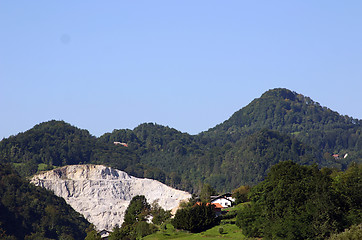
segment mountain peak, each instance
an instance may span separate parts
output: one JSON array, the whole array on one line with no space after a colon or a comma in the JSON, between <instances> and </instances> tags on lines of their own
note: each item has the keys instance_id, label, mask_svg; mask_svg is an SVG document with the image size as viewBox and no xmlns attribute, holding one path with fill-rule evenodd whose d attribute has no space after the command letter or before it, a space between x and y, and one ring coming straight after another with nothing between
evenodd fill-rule
<instances>
[{"instance_id":1,"label":"mountain peak","mask_svg":"<svg viewBox=\"0 0 362 240\"><path fill-rule=\"evenodd\" d=\"M274 88L276 89L271 89L266 92L263 94L262 94L261 98L275 97L292 100L295 100L297 95L298 95L297 93L288 89L284 88Z\"/></svg>"},{"instance_id":2,"label":"mountain peak","mask_svg":"<svg viewBox=\"0 0 362 240\"><path fill-rule=\"evenodd\" d=\"M259 98L254 99L251 103L233 114L229 119L206 132L206 135L219 139L224 136L237 135L236 140L243 136L249 135L263 129L273 129L293 136L306 143L312 144L314 146L325 151L336 151L337 148L343 149L352 148L356 148L357 136L350 143L343 139L352 139L346 131L354 132L358 132L357 129L361 126L361 122L348 116L343 116L334 111L322 106L310 98L287 89L283 88L276 88L267 91ZM345 136L340 136L343 131Z\"/></svg>"}]
</instances>

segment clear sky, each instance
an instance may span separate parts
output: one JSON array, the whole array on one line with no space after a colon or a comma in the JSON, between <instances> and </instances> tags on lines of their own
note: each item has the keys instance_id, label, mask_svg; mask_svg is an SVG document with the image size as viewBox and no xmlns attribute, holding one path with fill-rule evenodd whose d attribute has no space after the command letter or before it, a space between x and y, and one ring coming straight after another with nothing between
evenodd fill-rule
<instances>
[{"instance_id":1,"label":"clear sky","mask_svg":"<svg viewBox=\"0 0 362 240\"><path fill-rule=\"evenodd\" d=\"M226 120L236 111L240 109L269 89L283 87L300 93L342 114L362 119L362 1L317 0L283 1L266 1L159 0L55 1L44 0L24 1L0 0L0 139L25 131L42 122L54 119L68 122L97 136L115 129L133 128L144 122L154 122L193 134L206 130Z\"/></svg>"}]
</instances>

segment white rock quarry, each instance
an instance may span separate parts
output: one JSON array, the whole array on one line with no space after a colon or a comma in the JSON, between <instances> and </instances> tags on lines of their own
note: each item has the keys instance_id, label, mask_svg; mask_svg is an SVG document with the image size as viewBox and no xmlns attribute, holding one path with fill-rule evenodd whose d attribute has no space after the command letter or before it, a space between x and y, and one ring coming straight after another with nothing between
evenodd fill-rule
<instances>
[{"instance_id":1,"label":"white rock quarry","mask_svg":"<svg viewBox=\"0 0 362 240\"><path fill-rule=\"evenodd\" d=\"M137 195L144 195L149 203L157 201L161 207L167 210L175 209L179 206L180 202L191 198L191 194L183 191L177 190L155 180L138 178L131 176L124 172L100 165L72 165L56 169L36 175L30 180L34 184L52 190L58 196L64 198L67 203L80 213L99 230L112 230L117 223L120 226L123 222L124 214L132 198Z\"/></svg>"}]
</instances>

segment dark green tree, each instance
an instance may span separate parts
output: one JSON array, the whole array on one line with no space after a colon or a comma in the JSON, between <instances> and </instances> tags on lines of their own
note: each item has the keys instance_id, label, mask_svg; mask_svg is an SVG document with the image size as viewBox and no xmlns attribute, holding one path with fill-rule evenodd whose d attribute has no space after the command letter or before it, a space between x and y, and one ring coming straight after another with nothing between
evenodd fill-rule
<instances>
[{"instance_id":1,"label":"dark green tree","mask_svg":"<svg viewBox=\"0 0 362 240\"><path fill-rule=\"evenodd\" d=\"M180 229L187 230L193 232L200 232L212 227L218 223L219 219L215 217L215 213L213 205L204 203L200 203L195 205L196 206L184 208L177 211L174 218L172 219L172 223L175 228Z\"/></svg>"},{"instance_id":2,"label":"dark green tree","mask_svg":"<svg viewBox=\"0 0 362 240\"><path fill-rule=\"evenodd\" d=\"M245 233L250 236L263 234L266 239L324 239L334 232L342 229L342 225L343 213L340 206L340 198L331 187L332 180L328 175L324 174L314 166L301 166L289 161L278 164L272 167L267 177L264 181L253 188L250 195L252 202L251 208L246 208L242 209L238 218L238 225L245 229ZM243 221L243 216L248 218ZM260 222L260 227L255 228Z\"/></svg>"},{"instance_id":3,"label":"dark green tree","mask_svg":"<svg viewBox=\"0 0 362 240\"><path fill-rule=\"evenodd\" d=\"M172 215L170 210L167 211L160 207L157 201L156 201L151 204L151 210L150 212L152 216L152 223L157 224L155 225L160 225L170 218L171 218Z\"/></svg>"},{"instance_id":4,"label":"dark green tree","mask_svg":"<svg viewBox=\"0 0 362 240\"><path fill-rule=\"evenodd\" d=\"M86 229L87 234L84 240L101 240L101 236L100 235L96 230L93 224L91 224L87 229L87 231Z\"/></svg>"},{"instance_id":5,"label":"dark green tree","mask_svg":"<svg viewBox=\"0 0 362 240\"><path fill-rule=\"evenodd\" d=\"M147 201L147 200L144 195L138 195L134 197L133 197L125 213L124 222L122 225L132 225L136 223L141 221L145 221L147 216L150 214L150 206Z\"/></svg>"},{"instance_id":6,"label":"dark green tree","mask_svg":"<svg viewBox=\"0 0 362 240\"><path fill-rule=\"evenodd\" d=\"M333 178L333 187L339 195L343 200L344 205L343 207L345 219L345 227L356 224L362 223L362 164L352 163L346 171L342 172L338 172Z\"/></svg>"},{"instance_id":7,"label":"dark green tree","mask_svg":"<svg viewBox=\"0 0 362 240\"><path fill-rule=\"evenodd\" d=\"M115 228L115 232L112 234L114 238L117 236L122 240L131 240L143 237L152 233L157 230L153 224L147 224L147 217L149 217L151 213L151 207L144 195L138 195L133 197L125 213L124 221L121 228Z\"/></svg>"},{"instance_id":8,"label":"dark green tree","mask_svg":"<svg viewBox=\"0 0 362 240\"><path fill-rule=\"evenodd\" d=\"M148 235L153 233L153 232L157 231L157 228L152 224L150 224L145 221L142 221L137 224L136 223L135 230L136 234L138 239L140 239Z\"/></svg>"},{"instance_id":9,"label":"dark green tree","mask_svg":"<svg viewBox=\"0 0 362 240\"><path fill-rule=\"evenodd\" d=\"M263 227L263 220L261 211L258 205L256 204L246 204L248 205L243 205L242 209L238 212L237 216L236 225L240 228L242 228L243 233L245 236L254 237L261 237L263 236L262 232L263 230L262 225Z\"/></svg>"},{"instance_id":10,"label":"dark green tree","mask_svg":"<svg viewBox=\"0 0 362 240\"><path fill-rule=\"evenodd\" d=\"M250 186L246 185L247 186L243 185L233 191L233 195L232 195L235 199L235 204L239 204L245 202L246 202L250 199L248 199L248 195L250 191Z\"/></svg>"},{"instance_id":11,"label":"dark green tree","mask_svg":"<svg viewBox=\"0 0 362 240\"><path fill-rule=\"evenodd\" d=\"M201 189L200 196L200 200L205 203L207 203L211 201L211 196L213 196L217 195L217 193L215 189L213 188L208 184L203 184L202 188Z\"/></svg>"},{"instance_id":12,"label":"dark green tree","mask_svg":"<svg viewBox=\"0 0 362 240\"><path fill-rule=\"evenodd\" d=\"M109 236L108 237L109 240L121 240L127 236L128 235L124 232L122 230L117 224L113 229Z\"/></svg>"}]
</instances>

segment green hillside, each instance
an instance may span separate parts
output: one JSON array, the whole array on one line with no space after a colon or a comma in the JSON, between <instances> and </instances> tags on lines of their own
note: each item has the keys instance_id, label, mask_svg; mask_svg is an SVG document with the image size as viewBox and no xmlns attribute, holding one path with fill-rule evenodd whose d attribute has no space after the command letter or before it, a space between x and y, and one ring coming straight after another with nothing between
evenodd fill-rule
<instances>
[{"instance_id":1,"label":"green hillside","mask_svg":"<svg viewBox=\"0 0 362 240\"><path fill-rule=\"evenodd\" d=\"M166 126L150 123L144 123L132 130L128 129L115 130L111 133L107 133L98 138L90 135L88 131L80 129L62 121L51 121L39 124L27 131L0 141L0 162L11 162L23 176L28 176L41 169L49 169L55 166L86 163L103 164L123 170L135 176L156 179L171 186L198 193L203 183L209 183L219 191L229 191L243 184L254 185L263 180L271 166L281 161L290 160L305 165L316 163L322 167L335 167L343 170L352 162L362 162L362 152L361 121L350 117L340 115L336 112L321 106L309 98L286 89L274 89L268 91L234 114L225 122L197 135L191 135ZM114 144L114 142L127 143L128 147ZM336 153L340 157L332 157Z\"/></svg>"},{"instance_id":2,"label":"green hillside","mask_svg":"<svg viewBox=\"0 0 362 240\"><path fill-rule=\"evenodd\" d=\"M346 152L356 153L359 157L361 156L362 142L361 129L362 131L362 121L347 116L343 116L325 107L320 106L320 104L307 97L287 89L274 89L266 92L261 97L254 100L245 107L233 114L229 119L213 128L202 134L210 137L219 139L220 144L224 144L225 142L238 140L241 136L249 135L264 128L268 129L272 129L295 137L302 142L307 143L325 152L335 153Z\"/></svg>"},{"instance_id":3,"label":"green hillside","mask_svg":"<svg viewBox=\"0 0 362 240\"><path fill-rule=\"evenodd\" d=\"M13 171L9 165L0 164L0 239L83 239L86 235L86 229L89 225L88 221L78 213L73 210L70 206L66 204L65 200L40 187L36 187L20 177L17 173Z\"/></svg>"},{"instance_id":4,"label":"green hillside","mask_svg":"<svg viewBox=\"0 0 362 240\"><path fill-rule=\"evenodd\" d=\"M39 170L39 164L41 164L43 170L51 169L55 166L60 166L85 163L98 162L107 164L111 159L119 160L113 166L119 168L124 168L133 163L137 163L136 155L126 149L121 150L112 144L104 144L95 137L89 134L88 130L82 130L62 121L57 121L53 120L51 121L39 124L27 131L5 139L0 142L0 163L14 163L17 170L24 176L31 176Z\"/></svg>"}]
</instances>

